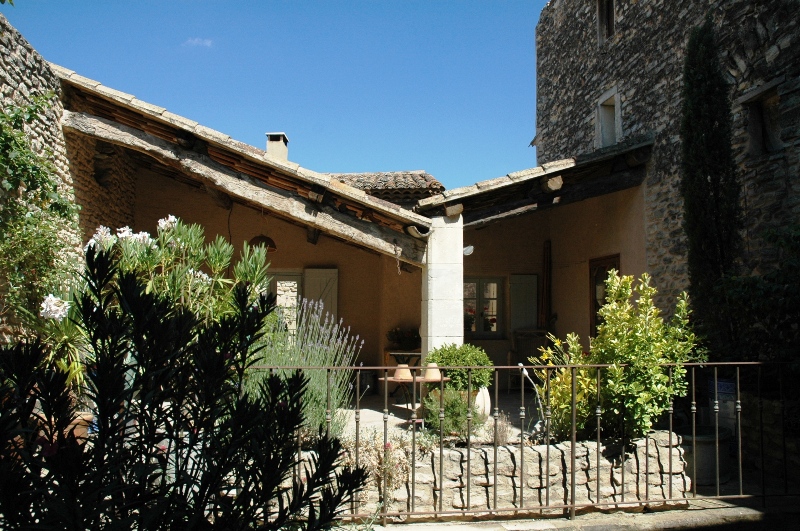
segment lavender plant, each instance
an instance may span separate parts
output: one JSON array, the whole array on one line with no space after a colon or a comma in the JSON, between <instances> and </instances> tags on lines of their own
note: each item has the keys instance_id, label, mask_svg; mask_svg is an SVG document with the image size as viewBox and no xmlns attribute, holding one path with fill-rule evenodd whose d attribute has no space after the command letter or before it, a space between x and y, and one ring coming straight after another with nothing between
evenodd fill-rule
<instances>
[{"instance_id":1,"label":"lavender plant","mask_svg":"<svg viewBox=\"0 0 800 531\"><path fill-rule=\"evenodd\" d=\"M353 336L342 320L336 321L331 314L326 312L321 301L303 300L298 308L279 308L275 318L268 320L261 350L256 364L263 367L299 366L320 368L306 371L310 382L304 405L307 422L307 433L314 434L321 428L330 430L331 434L338 436L342 433L346 420L344 409L350 403L353 391L352 372L342 368L352 366L363 345L358 335ZM269 373L267 369L252 370L246 384L248 389L255 390ZM286 326L287 322L297 323L296 329L292 330ZM280 375L288 372L278 369ZM287 312L297 312L288 316Z\"/></svg>"}]
</instances>

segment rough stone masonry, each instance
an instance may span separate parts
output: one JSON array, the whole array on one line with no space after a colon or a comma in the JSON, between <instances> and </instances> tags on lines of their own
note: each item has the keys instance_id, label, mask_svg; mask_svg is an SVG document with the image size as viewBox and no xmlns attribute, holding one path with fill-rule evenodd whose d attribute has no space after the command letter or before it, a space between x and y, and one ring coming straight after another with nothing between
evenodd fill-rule
<instances>
[{"instance_id":1,"label":"rough stone masonry","mask_svg":"<svg viewBox=\"0 0 800 531\"><path fill-rule=\"evenodd\" d=\"M679 191L680 122L682 71L689 34L710 12L717 34L721 62L731 87L733 146L744 189L746 271L763 272L774 266L778 259L762 240L766 229L778 227L800 216L800 16L800 3L796 0L710 0L614 0L614 34L602 39L597 1L573 0L553 0L543 9L536 33L537 65L537 157L540 164L597 150L596 134L600 97L614 91L618 99L622 142L650 132L656 135L645 184L647 267L659 289L657 303L662 309L687 287L686 242L682 227L682 202ZM750 109L766 97L774 98L774 144L767 150L753 150L749 131L754 124Z\"/></svg>"}]
</instances>

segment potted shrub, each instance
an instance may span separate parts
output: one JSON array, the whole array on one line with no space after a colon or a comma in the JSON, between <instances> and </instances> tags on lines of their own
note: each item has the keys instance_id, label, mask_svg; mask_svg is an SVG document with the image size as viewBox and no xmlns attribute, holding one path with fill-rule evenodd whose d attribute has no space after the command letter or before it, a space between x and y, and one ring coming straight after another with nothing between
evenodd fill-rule
<instances>
[{"instance_id":1,"label":"potted shrub","mask_svg":"<svg viewBox=\"0 0 800 531\"><path fill-rule=\"evenodd\" d=\"M433 350L426 355L425 363L435 363L441 368L445 370L445 374L450 380L445 383L445 388L467 392L470 374L467 368L449 368L453 367L487 367L471 369L471 387L475 396L469 398L476 408L479 415L488 416L491 410L491 401L487 387L491 383L493 371L493 364L483 348L468 344L459 345L449 344Z\"/></svg>"}]
</instances>

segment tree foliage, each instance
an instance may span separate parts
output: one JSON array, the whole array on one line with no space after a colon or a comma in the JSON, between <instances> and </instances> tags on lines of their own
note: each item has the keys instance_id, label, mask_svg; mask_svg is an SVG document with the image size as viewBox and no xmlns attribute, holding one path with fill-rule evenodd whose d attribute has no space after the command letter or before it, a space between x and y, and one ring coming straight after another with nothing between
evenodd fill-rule
<instances>
[{"instance_id":1,"label":"tree foliage","mask_svg":"<svg viewBox=\"0 0 800 531\"><path fill-rule=\"evenodd\" d=\"M740 203L741 187L733 157L731 142L731 116L728 86L721 71L711 18L707 17L703 25L693 30L688 43L683 75L681 135L682 147L681 172L681 189L684 205L684 226L688 243L689 290L695 315L714 355L719 355L735 343L736 330L727 298L718 296L717 286L721 280L734 274L741 247L740 231L743 225Z\"/></svg>"},{"instance_id":2,"label":"tree foliage","mask_svg":"<svg viewBox=\"0 0 800 531\"><path fill-rule=\"evenodd\" d=\"M147 284L131 272L120 271L110 253L91 247L87 250L86 289L77 300L80 325L87 335L92 361L86 364L85 397L94 421L85 435L76 430L77 406L63 373L46 364L47 350L41 343L20 343L0 351L0 518L0 527L7 529L330 529L342 505L364 485L366 471L338 466L342 449L339 440L320 435L308 459L300 464L296 450L297 431L304 422L302 403L308 381L301 373L265 379L258 394L244 391L244 376L256 357L264 321L274 307L274 296L252 294L252 285L238 283L233 287L229 311L218 320L209 321L168 295L147 290Z\"/></svg>"}]
</instances>

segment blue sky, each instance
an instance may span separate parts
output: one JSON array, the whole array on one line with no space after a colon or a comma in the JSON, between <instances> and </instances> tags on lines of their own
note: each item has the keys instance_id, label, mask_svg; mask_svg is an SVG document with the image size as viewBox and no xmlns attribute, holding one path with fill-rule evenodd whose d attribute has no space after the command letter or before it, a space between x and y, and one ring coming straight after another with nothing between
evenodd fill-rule
<instances>
[{"instance_id":1,"label":"blue sky","mask_svg":"<svg viewBox=\"0 0 800 531\"><path fill-rule=\"evenodd\" d=\"M535 133L535 26L545 0L312 1L96 0L16 0L16 6L1 5L0 10L46 59L258 147L264 148L266 131L285 131L290 139L289 158L307 168L323 172L363 172L425 169L451 189L536 165L534 148L528 146Z\"/></svg>"}]
</instances>

